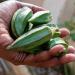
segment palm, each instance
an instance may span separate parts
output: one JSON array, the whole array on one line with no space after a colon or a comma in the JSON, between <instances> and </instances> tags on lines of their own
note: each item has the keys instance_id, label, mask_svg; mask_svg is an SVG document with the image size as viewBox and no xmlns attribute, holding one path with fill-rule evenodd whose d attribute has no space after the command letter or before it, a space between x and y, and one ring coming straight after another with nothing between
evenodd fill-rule
<instances>
[{"instance_id":1,"label":"palm","mask_svg":"<svg viewBox=\"0 0 75 75\"><path fill-rule=\"evenodd\" d=\"M32 12L36 12L40 10L46 10L44 9L39 7L31 4L22 3L13 1L14 2L11 1L7 2L9 1L5 2L4 2L0 4L0 57L1 57L14 63L15 64L25 64L29 65L34 66L46 67L55 66L59 64L57 59L55 58L50 60L51 55L57 53L59 51L63 51L64 47L62 45L58 45L53 48L51 48L53 49L49 51L45 51L41 53L34 56L35 55L28 55L24 53L12 52L6 50L5 48L14 41L12 37L11 37L9 32L10 24L11 19L15 11L20 8L24 6L28 6L34 11ZM70 55L69 53L68 56L61 57L63 58L59 60L61 61L59 62L63 63L73 61L71 60L67 61L66 59L70 58L68 57L75 58L75 55L73 54ZM74 48L70 48L70 51L74 52L75 49ZM62 34L66 36L68 33L69 32L65 31L66 33L67 34ZM65 58L65 62L62 62L62 59ZM73 60L75 60L74 58Z\"/></svg>"}]
</instances>

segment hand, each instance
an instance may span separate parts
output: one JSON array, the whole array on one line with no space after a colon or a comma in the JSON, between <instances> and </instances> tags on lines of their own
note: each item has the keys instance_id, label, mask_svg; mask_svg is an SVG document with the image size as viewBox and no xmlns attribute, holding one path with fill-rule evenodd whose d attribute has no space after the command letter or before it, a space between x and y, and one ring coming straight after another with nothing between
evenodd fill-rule
<instances>
[{"instance_id":1,"label":"hand","mask_svg":"<svg viewBox=\"0 0 75 75\"><path fill-rule=\"evenodd\" d=\"M40 10L45 10L45 9L32 4L29 4L16 1L7 1L0 3L0 57L1 57L17 65L21 64L33 66L42 67L54 67L54 66L70 62L75 60L75 54L74 56L75 49L75 48L74 48L71 46L69 46L68 50L68 54L67 54L63 56L58 60L58 59L52 56L59 52L63 52L64 48L62 45L57 45L53 47L53 48L48 51L44 51L39 54L35 55L28 55L24 53L15 52L9 51L6 50L6 47L14 41L10 35L9 28L10 22L13 15L16 10L24 6L29 6L27 7L31 8L34 13ZM69 33L69 31L67 29L63 28L61 30L60 28L61 36L59 37L66 37Z\"/></svg>"}]
</instances>

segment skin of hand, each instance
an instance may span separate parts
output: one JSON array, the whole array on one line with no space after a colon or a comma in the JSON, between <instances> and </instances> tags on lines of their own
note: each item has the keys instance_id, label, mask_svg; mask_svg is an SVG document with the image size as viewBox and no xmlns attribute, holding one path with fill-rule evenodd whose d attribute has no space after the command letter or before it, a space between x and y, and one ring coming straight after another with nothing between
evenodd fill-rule
<instances>
[{"instance_id":1,"label":"skin of hand","mask_svg":"<svg viewBox=\"0 0 75 75\"><path fill-rule=\"evenodd\" d=\"M68 47L68 52L67 54L63 56L58 59L57 58L52 55L54 55L59 52L63 52L64 48L62 45L57 45L53 47L53 48L48 51L49 50L45 51L44 51L38 54L34 55L33 54L27 55L26 53L22 53L10 51L6 50L6 47L11 44L14 40L12 38L9 33L10 31L9 32L10 22L13 15L16 10L25 6L29 7L30 8L31 8L34 13L41 10L45 10L45 9L32 4L24 3L17 1L6 1L1 3L0 4L0 57L9 61L13 63L13 64L20 65L26 65L38 67L44 67L49 68L47 67L52 67L63 64L68 63L74 61L75 61L75 56L74 51L75 53L75 48L71 46ZM63 37L62 38L67 36L68 34L69 36L70 31L65 28L61 28L63 29L60 29L61 36L59 37Z\"/></svg>"}]
</instances>

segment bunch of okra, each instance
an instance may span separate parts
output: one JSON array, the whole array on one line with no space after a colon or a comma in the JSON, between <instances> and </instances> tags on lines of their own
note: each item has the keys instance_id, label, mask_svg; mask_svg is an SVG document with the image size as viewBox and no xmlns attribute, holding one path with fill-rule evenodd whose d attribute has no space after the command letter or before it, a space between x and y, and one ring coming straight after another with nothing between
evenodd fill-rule
<instances>
[{"instance_id":1,"label":"bunch of okra","mask_svg":"<svg viewBox=\"0 0 75 75\"><path fill-rule=\"evenodd\" d=\"M64 52L65 54L68 46L68 43L61 38L60 39L60 34L59 29L56 25L52 24L50 24L50 23L52 19L52 17L50 11L39 11L35 13L33 13L31 9L27 7L23 7L23 8L18 9L14 14L11 21L11 28L13 35L13 37L14 35L16 39L15 40L12 44L7 47L8 50L10 50L22 52L34 54L40 53L41 51L48 50L54 46L58 44L61 44L65 47Z\"/></svg>"}]
</instances>

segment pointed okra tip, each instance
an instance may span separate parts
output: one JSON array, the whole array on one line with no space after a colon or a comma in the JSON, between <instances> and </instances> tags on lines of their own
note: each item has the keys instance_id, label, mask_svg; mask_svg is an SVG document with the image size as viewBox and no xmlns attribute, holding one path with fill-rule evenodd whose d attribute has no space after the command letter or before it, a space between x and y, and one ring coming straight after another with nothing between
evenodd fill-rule
<instances>
[{"instance_id":1,"label":"pointed okra tip","mask_svg":"<svg viewBox=\"0 0 75 75\"><path fill-rule=\"evenodd\" d=\"M11 45L8 45L6 49L9 50L13 48Z\"/></svg>"},{"instance_id":2,"label":"pointed okra tip","mask_svg":"<svg viewBox=\"0 0 75 75\"><path fill-rule=\"evenodd\" d=\"M7 51L8 50L16 49L14 44L13 43L11 44L6 47Z\"/></svg>"}]
</instances>

